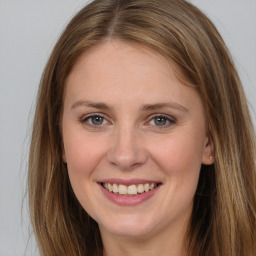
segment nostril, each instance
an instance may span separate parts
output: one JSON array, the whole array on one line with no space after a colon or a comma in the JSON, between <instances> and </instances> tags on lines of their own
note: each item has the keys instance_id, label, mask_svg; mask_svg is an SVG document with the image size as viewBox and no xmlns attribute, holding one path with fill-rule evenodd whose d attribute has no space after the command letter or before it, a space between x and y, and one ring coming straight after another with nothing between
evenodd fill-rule
<instances>
[{"instance_id":1,"label":"nostril","mask_svg":"<svg viewBox=\"0 0 256 256\"><path fill-rule=\"evenodd\" d=\"M140 166L146 162L148 158L146 152L143 150L136 148L127 147L126 149L116 147L110 150L107 154L107 159L111 164L119 167L120 169L127 170L133 169Z\"/></svg>"}]
</instances>

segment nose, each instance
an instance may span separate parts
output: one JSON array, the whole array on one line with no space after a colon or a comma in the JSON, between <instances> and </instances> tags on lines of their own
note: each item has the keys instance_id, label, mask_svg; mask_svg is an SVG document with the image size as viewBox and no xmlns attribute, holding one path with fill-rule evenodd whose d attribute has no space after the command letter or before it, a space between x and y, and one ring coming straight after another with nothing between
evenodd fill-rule
<instances>
[{"instance_id":1,"label":"nose","mask_svg":"<svg viewBox=\"0 0 256 256\"><path fill-rule=\"evenodd\" d=\"M128 128L121 128L114 131L113 139L111 143L111 147L109 149L107 153L107 159L109 163L116 166L122 170L131 170L144 164L145 164L148 158L141 136L136 129Z\"/></svg>"}]
</instances>

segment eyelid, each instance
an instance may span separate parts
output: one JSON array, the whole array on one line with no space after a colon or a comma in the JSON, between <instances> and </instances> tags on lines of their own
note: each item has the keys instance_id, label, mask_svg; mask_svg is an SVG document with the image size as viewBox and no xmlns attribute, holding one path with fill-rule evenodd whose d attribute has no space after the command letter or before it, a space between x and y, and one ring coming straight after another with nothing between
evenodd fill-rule
<instances>
[{"instance_id":1,"label":"eyelid","mask_svg":"<svg viewBox=\"0 0 256 256\"><path fill-rule=\"evenodd\" d=\"M167 121L171 122L170 123L162 126L152 125L158 128L159 129L167 128L171 126L176 123L176 119L173 117L169 115L158 113L160 114L154 114L149 117L147 123L148 123L153 120L153 119L157 117L161 117L167 119Z\"/></svg>"},{"instance_id":2,"label":"eyelid","mask_svg":"<svg viewBox=\"0 0 256 256\"><path fill-rule=\"evenodd\" d=\"M163 117L170 120L174 122L175 121L177 120L173 117L169 115L160 113L157 113L150 116L151 119L157 117Z\"/></svg>"},{"instance_id":3,"label":"eyelid","mask_svg":"<svg viewBox=\"0 0 256 256\"><path fill-rule=\"evenodd\" d=\"M100 113L96 113L92 112L94 113L90 113L88 114L82 115L80 119L83 120L87 119L88 118L97 116L104 117L105 118L104 114Z\"/></svg>"},{"instance_id":4,"label":"eyelid","mask_svg":"<svg viewBox=\"0 0 256 256\"><path fill-rule=\"evenodd\" d=\"M90 118L92 118L98 116L104 118L104 121L105 119L108 123L112 123L109 120L108 116L102 113L92 113L84 115L80 118L80 120L83 124L84 123ZM94 125L92 124L86 123L86 125L95 127L98 125ZM99 125L98 128L100 128L100 127L105 125L107 124L103 124L101 125Z\"/></svg>"},{"instance_id":5,"label":"eyelid","mask_svg":"<svg viewBox=\"0 0 256 256\"><path fill-rule=\"evenodd\" d=\"M111 124L111 121L109 121L109 117L105 114L103 113L93 112L95 113L91 113L84 115L80 118L80 122L90 127L99 128L97 129L104 128L102 127ZM155 118L158 117L165 118L167 121L169 123L162 126L152 125L150 126L157 127L157 129L161 129L168 128L176 123L176 119L172 116L165 114L159 113L155 113L157 114L153 114L148 117L146 123L147 124ZM97 125L91 124L85 121L88 120L90 118L96 117L97 116L104 118L108 123L109 124L105 124Z\"/></svg>"}]
</instances>

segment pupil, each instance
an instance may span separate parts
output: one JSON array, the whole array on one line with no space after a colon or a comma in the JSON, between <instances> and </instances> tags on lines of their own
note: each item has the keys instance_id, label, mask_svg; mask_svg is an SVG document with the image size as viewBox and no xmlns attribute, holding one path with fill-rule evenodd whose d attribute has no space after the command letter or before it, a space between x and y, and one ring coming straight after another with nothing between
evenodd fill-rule
<instances>
[{"instance_id":1,"label":"pupil","mask_svg":"<svg viewBox=\"0 0 256 256\"><path fill-rule=\"evenodd\" d=\"M99 125L103 123L103 118L99 116L96 116L92 118L92 123L95 125Z\"/></svg>"},{"instance_id":2,"label":"pupil","mask_svg":"<svg viewBox=\"0 0 256 256\"><path fill-rule=\"evenodd\" d=\"M155 120L155 124L161 126L165 125L166 123L166 119L161 117L156 117Z\"/></svg>"}]
</instances>

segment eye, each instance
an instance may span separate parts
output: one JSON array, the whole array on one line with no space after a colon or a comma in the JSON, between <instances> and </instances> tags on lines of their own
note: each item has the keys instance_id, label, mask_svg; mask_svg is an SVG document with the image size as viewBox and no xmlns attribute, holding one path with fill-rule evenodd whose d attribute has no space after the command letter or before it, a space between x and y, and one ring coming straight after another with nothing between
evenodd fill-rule
<instances>
[{"instance_id":1,"label":"eye","mask_svg":"<svg viewBox=\"0 0 256 256\"><path fill-rule=\"evenodd\" d=\"M149 122L150 125L162 127L167 127L175 123L175 119L172 118L168 116L164 115L155 115Z\"/></svg>"},{"instance_id":2,"label":"eye","mask_svg":"<svg viewBox=\"0 0 256 256\"><path fill-rule=\"evenodd\" d=\"M97 114L92 114L94 115L87 116L82 119L82 123L85 123L91 126L98 126L105 125L109 122L102 116Z\"/></svg>"}]
</instances>

